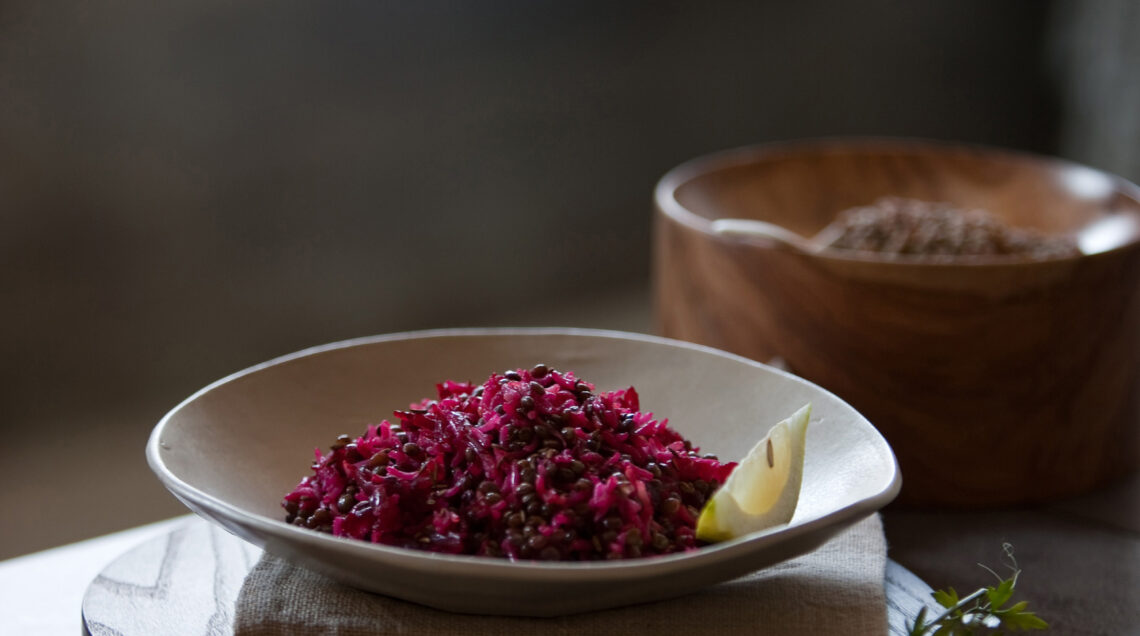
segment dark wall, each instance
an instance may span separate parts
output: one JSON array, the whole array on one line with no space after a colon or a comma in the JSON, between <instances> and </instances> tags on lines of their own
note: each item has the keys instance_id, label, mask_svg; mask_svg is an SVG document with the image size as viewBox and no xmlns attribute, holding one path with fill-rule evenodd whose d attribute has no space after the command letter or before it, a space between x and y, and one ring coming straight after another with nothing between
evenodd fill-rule
<instances>
[{"instance_id":1,"label":"dark wall","mask_svg":"<svg viewBox=\"0 0 1140 636\"><path fill-rule=\"evenodd\" d=\"M1052 152L1056 118L1042 54L1047 3L943 0L932 2L310 2L256 1L53 3L15 0L0 4L0 332L2 427L58 427L80 409L89 414L144 402L169 406L214 378L261 360L313 344L371 333L452 325L557 322L561 307L594 303L607 290L644 289L648 275L650 199L653 182L670 167L697 154L759 141L842 134L891 134L965 140ZM148 411L136 420L111 422L137 429L141 440L154 422Z\"/></svg>"}]
</instances>

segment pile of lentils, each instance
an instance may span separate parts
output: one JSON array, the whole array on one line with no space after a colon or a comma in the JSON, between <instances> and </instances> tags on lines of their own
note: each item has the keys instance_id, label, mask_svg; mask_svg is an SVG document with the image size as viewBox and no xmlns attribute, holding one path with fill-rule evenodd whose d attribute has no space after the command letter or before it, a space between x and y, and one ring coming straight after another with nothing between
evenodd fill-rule
<instances>
[{"instance_id":1,"label":"pile of lentils","mask_svg":"<svg viewBox=\"0 0 1140 636\"><path fill-rule=\"evenodd\" d=\"M325 454L318 449L312 471L283 501L288 523L341 536L406 548L522 560L602 560L668 554L696 548L695 525L700 508L736 465L704 454L651 413L642 413L634 388L598 394L593 384L541 364L490 376L482 385L451 381L436 384L439 399L427 399L395 414L396 421L371 425L358 439L342 434Z\"/></svg>"},{"instance_id":2,"label":"pile of lentils","mask_svg":"<svg viewBox=\"0 0 1140 636\"><path fill-rule=\"evenodd\" d=\"M1035 259L1061 258L1079 255L1079 251L1074 241L1068 237L1046 235L1032 230L1010 227L988 212L976 209L963 210L946 203L933 203L889 196L879 200L869 206L854 208L842 212L833 224L821 232L820 236L835 237L827 243L827 248L875 252L888 255L960 257L977 256L1019 256Z\"/></svg>"}]
</instances>

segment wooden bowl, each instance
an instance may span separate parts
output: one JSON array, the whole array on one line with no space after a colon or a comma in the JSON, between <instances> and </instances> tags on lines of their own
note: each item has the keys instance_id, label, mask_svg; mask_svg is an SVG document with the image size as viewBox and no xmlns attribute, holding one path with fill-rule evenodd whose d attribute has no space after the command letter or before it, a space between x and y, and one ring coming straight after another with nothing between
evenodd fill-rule
<instances>
[{"instance_id":1,"label":"wooden bowl","mask_svg":"<svg viewBox=\"0 0 1140 636\"><path fill-rule=\"evenodd\" d=\"M659 332L664 335L728 350L760 361L783 360L793 372L832 391L862 412L881 430L895 450L905 479L899 503L967 507L1039 501L1083 492L1134 471L1140 463L1140 211L1140 189L1120 178L1064 161L986 148L908 140L824 140L747 148L697 159L668 172L655 192L654 291ZM812 236L845 209L866 205L887 195L986 209L1010 225L1077 237L1084 255L1050 260L966 259L940 263L893 260L873 254L818 250L785 234ZM767 235L717 232L715 221L727 218L760 220L777 228Z\"/></svg>"}]
</instances>

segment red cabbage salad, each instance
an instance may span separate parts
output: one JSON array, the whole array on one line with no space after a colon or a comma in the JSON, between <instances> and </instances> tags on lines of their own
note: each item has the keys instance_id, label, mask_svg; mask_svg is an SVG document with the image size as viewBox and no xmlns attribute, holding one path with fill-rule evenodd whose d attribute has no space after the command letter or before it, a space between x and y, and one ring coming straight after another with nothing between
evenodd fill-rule
<instances>
[{"instance_id":1,"label":"red cabbage salad","mask_svg":"<svg viewBox=\"0 0 1140 636\"><path fill-rule=\"evenodd\" d=\"M543 365L492 375L480 385L449 380L436 385L438 396L394 413L394 419L369 426L360 438L342 434L325 454L318 449L312 471L283 500L287 522L311 529L385 545L445 553L478 555L519 560L594 560L631 558L680 552L699 547L694 531L700 508L736 465L704 454L652 413L642 412L635 388L598 393L593 384Z\"/></svg>"}]
</instances>

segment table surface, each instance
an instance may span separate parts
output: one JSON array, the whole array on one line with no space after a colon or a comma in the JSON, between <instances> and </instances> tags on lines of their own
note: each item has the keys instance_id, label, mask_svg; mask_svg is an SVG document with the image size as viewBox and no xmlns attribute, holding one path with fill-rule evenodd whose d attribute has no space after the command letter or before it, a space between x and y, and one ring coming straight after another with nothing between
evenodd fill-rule
<instances>
[{"instance_id":1,"label":"table surface","mask_svg":"<svg viewBox=\"0 0 1140 636\"><path fill-rule=\"evenodd\" d=\"M992 583L992 576L976 564L984 563L1001 572L1001 544L1012 543L1022 572L1017 596L1029 601L1031 608L1051 623L1053 634L1140 634L1140 518L1140 474L1125 481L1086 496L1041 506L970 512L888 509L883 513L890 557L936 588L953 586L961 592ZM168 533L187 520L182 517L0 562L0 614L13 634L82 634L81 602L90 581L115 559L146 540Z\"/></svg>"},{"instance_id":2,"label":"table surface","mask_svg":"<svg viewBox=\"0 0 1140 636\"><path fill-rule=\"evenodd\" d=\"M953 587L963 594L996 580L977 564L984 564L1007 576L1001 564L1003 542L1011 545L1022 573L1018 581L1016 598L1027 600L1030 608L1051 623L1050 633L1069 635L1107 635L1140 634L1140 472L1120 482L1081 497L1035 506L964 512L889 509L884 512L884 527L888 543L888 554L935 588Z\"/></svg>"}]
</instances>

